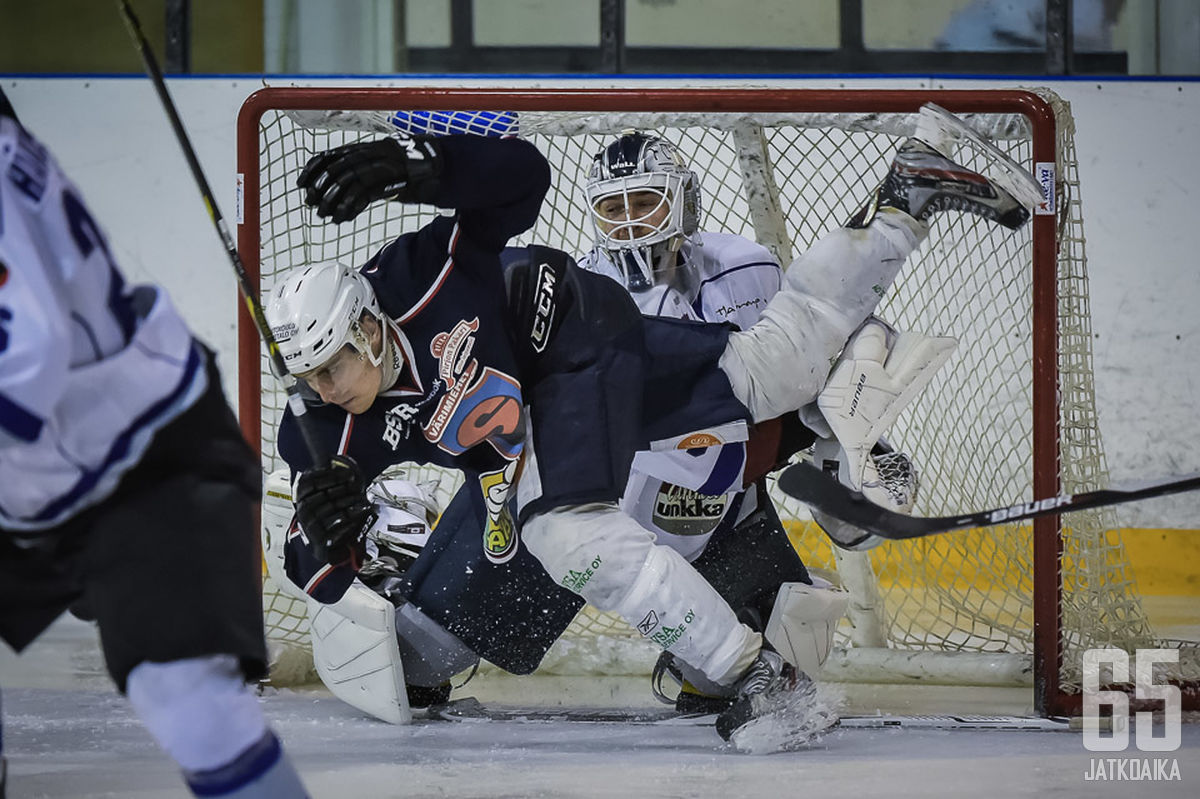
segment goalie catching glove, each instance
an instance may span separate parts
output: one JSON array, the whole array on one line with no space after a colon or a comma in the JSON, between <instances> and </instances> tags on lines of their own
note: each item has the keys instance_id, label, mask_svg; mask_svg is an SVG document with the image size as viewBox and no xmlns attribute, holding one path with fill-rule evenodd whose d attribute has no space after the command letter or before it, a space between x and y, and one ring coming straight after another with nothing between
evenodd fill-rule
<instances>
[{"instance_id":1,"label":"goalie catching glove","mask_svg":"<svg viewBox=\"0 0 1200 799\"><path fill-rule=\"evenodd\" d=\"M327 465L302 472L297 478L293 493L297 519L317 558L334 565L347 564L357 570L365 558L365 534L377 518L377 512L366 496L364 479L356 463L350 457L338 455L332 458Z\"/></svg>"},{"instance_id":2,"label":"goalie catching glove","mask_svg":"<svg viewBox=\"0 0 1200 799\"><path fill-rule=\"evenodd\" d=\"M372 202L385 199L394 199L404 202L431 202L443 164L440 144L433 137L400 135L365 143L353 143L323 152L309 159L298 180L298 186L305 191L304 203L315 208L318 216L339 223L353 219Z\"/></svg>"}]
</instances>

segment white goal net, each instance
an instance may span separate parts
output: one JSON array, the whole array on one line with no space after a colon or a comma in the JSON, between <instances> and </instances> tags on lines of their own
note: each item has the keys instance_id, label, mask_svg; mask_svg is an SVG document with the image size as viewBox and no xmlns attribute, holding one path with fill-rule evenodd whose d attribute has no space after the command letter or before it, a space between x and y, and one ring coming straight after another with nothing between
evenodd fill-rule
<instances>
[{"instance_id":1,"label":"white goal net","mask_svg":"<svg viewBox=\"0 0 1200 799\"><path fill-rule=\"evenodd\" d=\"M513 133L534 142L550 161L555 179L536 226L513 243L546 244L579 255L590 249L592 236L583 189L590 158L613 136L628 128L652 131L674 142L702 180L702 229L740 234L769 247L785 265L827 231L846 222L884 175L897 145L914 130L916 108L930 99L960 114L976 131L1053 186L1053 194L1031 224L1016 234L961 214L939 214L927 241L909 261L877 313L899 328L958 337L959 348L923 395L907 410L887 437L913 456L922 476L916 515L943 515L1107 486L1107 474L1093 400L1087 275L1072 119L1065 104L1047 92L792 91L720 90L628 92L267 89L250 99L241 124L238 166L247 187L240 248L248 266L256 262L263 295L282 273L299 264L332 259L358 265L389 240L432 219L435 208L378 202L351 224L325 225L303 206L294 180L310 155L397 129ZM1034 682L1047 694L1042 707L1079 692L1080 650L1108 645L1128 650L1159 643L1147 622L1110 513L1072 513L1065 521L1001 526L885 545L869 554L834 553L801 506L777 493L776 500L806 564L833 572L855 596L827 676L876 680L911 677L969 682ZM544 668L594 670L597 651L606 670L633 651L636 670L653 663L625 624L589 609L582 612ZM275 453L274 430L284 402L261 354L241 363L241 414L262 444L264 473L284 466ZM264 594L273 639L304 649L304 606L268 587ZM1189 649L1178 676L1195 681L1200 671ZM976 157L965 147L956 156L969 167ZM442 479L443 504L457 482ZM247 407L246 381L253 381L253 407Z\"/></svg>"}]
</instances>

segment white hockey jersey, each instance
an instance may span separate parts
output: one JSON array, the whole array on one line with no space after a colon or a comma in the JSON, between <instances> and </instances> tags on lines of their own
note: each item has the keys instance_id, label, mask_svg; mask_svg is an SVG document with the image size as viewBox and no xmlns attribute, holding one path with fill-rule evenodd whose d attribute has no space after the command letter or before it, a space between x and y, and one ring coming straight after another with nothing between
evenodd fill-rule
<instances>
[{"instance_id":1,"label":"white hockey jersey","mask_svg":"<svg viewBox=\"0 0 1200 799\"><path fill-rule=\"evenodd\" d=\"M733 425L718 431L702 431L706 448L678 446L676 442L656 442L655 450L637 453L621 503L622 509L658 537L659 542L672 547L690 561L700 554L720 522L736 505L745 464L744 445L747 435L745 425ZM681 262L694 270L695 296L688 298L674 288L662 285L631 294L644 314L735 324L740 330L752 326L782 284L782 270L770 252L756 243L733 234L701 232L680 249ZM579 262L582 267L624 283L620 272L605 251L594 249ZM752 492L748 492L737 511L739 519L753 510Z\"/></svg>"},{"instance_id":2,"label":"white hockey jersey","mask_svg":"<svg viewBox=\"0 0 1200 799\"><path fill-rule=\"evenodd\" d=\"M196 401L206 388L205 355L163 292L153 287L128 287L115 265L106 240L74 187L44 147L12 119L0 116L0 529L31 534L53 527L110 495L124 473L139 461L155 432Z\"/></svg>"},{"instance_id":3,"label":"white hockey jersey","mask_svg":"<svg viewBox=\"0 0 1200 799\"><path fill-rule=\"evenodd\" d=\"M662 285L630 294L644 314L716 322L729 322L744 330L756 321L769 300L782 286L782 271L776 259L765 247L740 236L724 233L700 232L682 245L679 254L681 267L691 270L697 287L693 297L686 297L676 289ZM621 272L604 250L594 249L579 261L581 267L624 283Z\"/></svg>"}]
</instances>

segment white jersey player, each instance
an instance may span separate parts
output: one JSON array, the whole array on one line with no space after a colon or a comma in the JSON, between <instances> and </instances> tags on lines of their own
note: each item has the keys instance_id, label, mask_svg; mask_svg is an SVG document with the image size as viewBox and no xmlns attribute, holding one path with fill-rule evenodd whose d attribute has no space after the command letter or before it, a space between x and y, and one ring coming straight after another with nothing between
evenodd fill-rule
<instances>
[{"instance_id":1,"label":"white jersey player","mask_svg":"<svg viewBox=\"0 0 1200 799\"><path fill-rule=\"evenodd\" d=\"M587 185L587 198L596 239L593 249L578 261L581 267L606 276L625 286L643 314L730 324L741 330L750 328L782 285L782 272L775 257L763 246L737 235L697 230L702 205L698 180L671 143L655 136L630 131L604 147L593 159ZM693 489L705 484L722 455L721 448L711 447L703 452L662 451L638 453L622 503L624 510L691 561L701 553L717 526L733 511L734 517L746 517L755 509L756 495L733 491L720 495L704 495Z\"/></svg>"},{"instance_id":2,"label":"white jersey player","mask_svg":"<svg viewBox=\"0 0 1200 799\"><path fill-rule=\"evenodd\" d=\"M595 155L587 184L588 203L597 242L579 265L623 284L644 314L729 324L744 331L753 325L782 286L783 274L775 257L764 247L742 236L697 230L702 204L697 180L671 143L652 135L628 131ZM806 672L814 673L828 654L836 625L846 606L845 592L814 591L811 578L791 546L762 484L713 496L693 489L708 482L727 448L711 447L707 450L643 452L636 455L621 507L664 542L695 563L715 533L740 538L738 546L724 549L724 558L740 559L756 548L765 551L773 542L770 571L748 561L744 569L726 561L717 569L703 569L729 599L761 629L773 622L771 641ZM670 674L683 683L675 705L684 713L721 706L719 697L707 697L697 686L716 691L701 675L664 655L655 674L655 692L663 699L660 675ZM720 578L728 569L760 573L761 579L749 590L746 579L730 584ZM794 617L787 636L777 635L788 616ZM788 641L805 641L798 652ZM811 444L811 435L798 442L799 446Z\"/></svg>"},{"instance_id":3,"label":"white jersey player","mask_svg":"<svg viewBox=\"0 0 1200 799\"><path fill-rule=\"evenodd\" d=\"M256 556L250 533L260 486L256 460L226 405L211 352L194 339L163 290L125 284L104 236L78 192L47 151L18 121L0 92L0 637L20 652L68 607L97 620L108 670L158 742L179 765L190 788L201 796L296 797L307 795L244 680L264 675L266 666Z\"/></svg>"},{"instance_id":4,"label":"white jersey player","mask_svg":"<svg viewBox=\"0 0 1200 799\"><path fill-rule=\"evenodd\" d=\"M742 330L751 328L780 289L784 275L767 249L740 236L699 231L701 204L699 182L672 144L654 135L627 131L596 153L589 175L586 194L597 241L580 265L624 284L643 313L731 324ZM786 543L786 536L761 483L753 490L713 496L693 489L710 482L721 449L711 448L703 453L674 451L642 452L635 459L621 508L690 560L695 561L718 529L768 528L753 540L742 534L743 546L726 554L735 558L773 536ZM777 634L767 638L811 674L828 654L836 624L846 606L845 597L812 590L802 565L797 572L768 575L756 608L759 624ZM863 474L854 482L844 464L849 460L819 409L820 399L800 412L808 427L783 455L808 444L820 433L814 457L857 489L875 490L873 498L903 512L910 510L916 487L915 473L906 457L876 444L884 428L864 430L842 424L840 429L859 447ZM871 358L915 351L921 356L905 370L894 364L892 378L908 383L912 397L949 353L952 341L896 332L874 317L855 335L849 353L873 347ZM878 247L857 245L834 234L817 246L818 254L791 266L792 271L837 260L849 264L872 256ZM688 710L700 704L688 698L703 678L679 662L661 670L686 679L676 705ZM830 415L837 424L845 367L831 385ZM790 618L805 618L806 634L777 635ZM883 225L866 225L862 234L888 246ZM843 538L858 539L856 531L837 528L831 520L817 519ZM891 402L891 407L872 409L894 419L903 403ZM786 644L797 641L808 642L800 652ZM776 559L796 556L777 552ZM863 459L860 451L876 451ZM878 374L871 387L881 385Z\"/></svg>"},{"instance_id":5,"label":"white jersey player","mask_svg":"<svg viewBox=\"0 0 1200 799\"><path fill-rule=\"evenodd\" d=\"M766 248L741 236L716 232L698 231L684 238L674 256L675 264L652 275L656 282L643 285L639 259L624 251L611 249L597 245L579 261L580 266L612 278L629 288L632 297L644 314L733 324L740 329L747 329L755 322L782 284L782 272L776 259Z\"/></svg>"},{"instance_id":6,"label":"white jersey player","mask_svg":"<svg viewBox=\"0 0 1200 799\"><path fill-rule=\"evenodd\" d=\"M622 283L645 314L731 324L742 331L752 326L781 287L783 278L777 261L765 247L740 236L698 230L702 203L698 180L672 144L656 136L629 131L604 147L593 159L586 191L597 242L579 265ZM756 508L755 494L700 497L677 484L705 485L717 453L640 453L623 502L626 511L691 560L700 554L712 532L730 507L738 507L734 515L744 519ZM808 425L830 440L821 442L817 449L822 460L845 460L815 403L801 413ZM886 496L899 511L909 510L915 489L915 472L909 468L892 470L906 481L891 480ZM854 247L833 254L849 261L859 256ZM813 434L806 430L799 442L804 448L813 443ZM886 456L907 464L907 456Z\"/></svg>"}]
</instances>

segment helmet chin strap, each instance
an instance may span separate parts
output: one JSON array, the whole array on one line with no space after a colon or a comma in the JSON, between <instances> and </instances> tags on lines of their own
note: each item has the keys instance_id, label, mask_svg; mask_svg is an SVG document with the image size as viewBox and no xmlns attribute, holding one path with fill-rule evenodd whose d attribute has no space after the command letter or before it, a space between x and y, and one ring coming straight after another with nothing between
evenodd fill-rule
<instances>
[{"instance_id":1,"label":"helmet chin strap","mask_svg":"<svg viewBox=\"0 0 1200 799\"><path fill-rule=\"evenodd\" d=\"M390 318L384 317L382 321L381 332L382 343L381 352L377 359L372 359L373 366L380 366L382 370L381 385L381 390L388 390L394 385L398 378L404 361L402 353L395 343L391 334L393 330L399 335L404 335Z\"/></svg>"}]
</instances>

